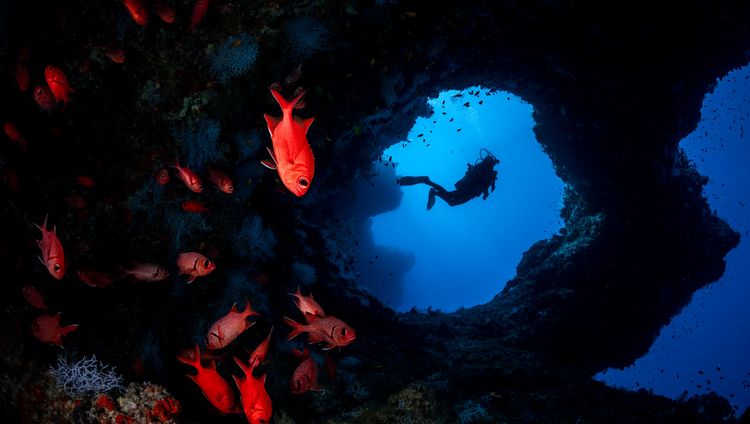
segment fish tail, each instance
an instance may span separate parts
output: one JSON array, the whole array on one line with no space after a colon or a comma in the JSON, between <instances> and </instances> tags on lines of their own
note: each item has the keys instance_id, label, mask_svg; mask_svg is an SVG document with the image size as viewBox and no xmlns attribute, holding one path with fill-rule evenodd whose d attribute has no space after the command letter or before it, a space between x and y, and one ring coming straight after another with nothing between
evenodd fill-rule
<instances>
[{"instance_id":1,"label":"fish tail","mask_svg":"<svg viewBox=\"0 0 750 424\"><path fill-rule=\"evenodd\" d=\"M291 327L292 329L288 336L288 340L290 340L297 336L305 331L305 329L303 325L287 317L284 317L284 319L285 323Z\"/></svg>"},{"instance_id":2,"label":"fish tail","mask_svg":"<svg viewBox=\"0 0 750 424\"><path fill-rule=\"evenodd\" d=\"M76 330L79 326L78 324L73 324L61 328L60 330L62 335L66 335Z\"/></svg>"},{"instance_id":3,"label":"fish tail","mask_svg":"<svg viewBox=\"0 0 750 424\"><path fill-rule=\"evenodd\" d=\"M285 114L288 112L290 114L299 100L303 97L307 90L302 91L299 95L292 100L288 102L276 89L270 88L271 92L273 96Z\"/></svg>"},{"instance_id":4,"label":"fish tail","mask_svg":"<svg viewBox=\"0 0 750 424\"><path fill-rule=\"evenodd\" d=\"M196 344L194 347L194 358L195 359L191 360L182 356L177 355L177 360L187 365L188 365L192 366L199 370L200 366L200 350L198 345Z\"/></svg>"},{"instance_id":5,"label":"fish tail","mask_svg":"<svg viewBox=\"0 0 750 424\"><path fill-rule=\"evenodd\" d=\"M235 362L239 367L245 374L247 376L252 376L252 372L254 367L251 363L250 365L246 364L241 360L235 356L234 359Z\"/></svg>"}]
</instances>

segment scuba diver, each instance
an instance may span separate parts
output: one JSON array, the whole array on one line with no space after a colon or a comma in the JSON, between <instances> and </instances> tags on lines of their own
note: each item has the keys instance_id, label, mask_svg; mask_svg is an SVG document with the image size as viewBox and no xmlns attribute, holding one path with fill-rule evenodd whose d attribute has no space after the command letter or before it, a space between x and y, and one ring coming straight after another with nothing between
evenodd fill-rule
<instances>
[{"instance_id":1,"label":"scuba diver","mask_svg":"<svg viewBox=\"0 0 750 424\"><path fill-rule=\"evenodd\" d=\"M443 187L433 182L426 176L405 176L398 179L397 183L402 186L421 184L425 184L431 187L428 195L427 210L429 210L435 205L436 196L441 198L450 206L455 206L465 203L474 198L483 195L483 201L489 196L489 192L495 190L495 182L497 178L497 172L493 169L500 161L490 152L485 148L480 149L480 156L474 164L467 164L467 170L464 176L459 181L454 184L456 190L448 191Z\"/></svg>"}]
</instances>

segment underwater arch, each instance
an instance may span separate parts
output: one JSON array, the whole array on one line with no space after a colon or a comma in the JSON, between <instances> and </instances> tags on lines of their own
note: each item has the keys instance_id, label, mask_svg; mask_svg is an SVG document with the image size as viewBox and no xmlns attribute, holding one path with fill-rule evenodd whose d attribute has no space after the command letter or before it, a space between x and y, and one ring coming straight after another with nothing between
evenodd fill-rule
<instances>
[{"instance_id":1,"label":"underwater arch","mask_svg":"<svg viewBox=\"0 0 750 424\"><path fill-rule=\"evenodd\" d=\"M370 227L375 247L412 256L410 267L396 278L381 268L390 266L379 254L367 252L374 246L365 246L359 251L357 265L363 285L384 302L398 311L405 311L413 307L423 310L433 308L448 311L485 303L500 292L505 282L513 278L522 253L539 240L548 238L560 228L559 212L564 184L555 174L550 160L542 150L533 133L532 107L515 95L475 86L459 90L447 90L427 101L433 113L416 120L407 137L387 148L377 162L375 171L389 173L383 184L395 184L391 171L395 169L396 177L425 175L448 190L463 176L468 164L476 164L483 148L499 158L500 164L495 167L498 177L487 198L476 197L464 204L451 207L441 200L428 212L425 207L429 187L422 185L398 187L403 194L396 208L373 216Z\"/></svg>"}]
</instances>

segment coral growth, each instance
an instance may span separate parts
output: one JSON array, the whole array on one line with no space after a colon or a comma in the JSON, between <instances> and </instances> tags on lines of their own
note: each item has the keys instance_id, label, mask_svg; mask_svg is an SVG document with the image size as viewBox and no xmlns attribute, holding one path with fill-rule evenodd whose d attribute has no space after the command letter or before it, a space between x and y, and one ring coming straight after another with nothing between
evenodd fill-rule
<instances>
[{"instance_id":1,"label":"coral growth","mask_svg":"<svg viewBox=\"0 0 750 424\"><path fill-rule=\"evenodd\" d=\"M170 134L179 142L183 155L186 159L188 166L198 169L203 168L208 162L213 161L221 156L218 141L221 130L221 126L219 122L213 119L188 119L172 126Z\"/></svg>"},{"instance_id":2,"label":"coral growth","mask_svg":"<svg viewBox=\"0 0 750 424\"><path fill-rule=\"evenodd\" d=\"M57 365L49 370L60 388L72 397L101 393L106 393L112 390L122 388L123 379L117 372L115 368L105 365L96 359L96 355L89 358L85 357L77 361L70 360L61 355L58 358Z\"/></svg>"},{"instance_id":3,"label":"coral growth","mask_svg":"<svg viewBox=\"0 0 750 424\"><path fill-rule=\"evenodd\" d=\"M329 31L323 23L311 17L304 16L289 21L284 24L283 29L287 36L288 44L288 51L291 58L295 60L300 60L308 58L318 51L323 51L327 49L330 40Z\"/></svg>"},{"instance_id":4,"label":"coral growth","mask_svg":"<svg viewBox=\"0 0 750 424\"><path fill-rule=\"evenodd\" d=\"M211 57L211 74L222 83L226 84L230 80L247 72L253 67L257 58L259 48L253 37L245 33L231 36L223 43L219 46L217 50Z\"/></svg>"},{"instance_id":5,"label":"coral growth","mask_svg":"<svg viewBox=\"0 0 750 424\"><path fill-rule=\"evenodd\" d=\"M163 387L149 383L131 383L120 397L113 399L106 395L99 395L89 408L89 415L95 422L108 424L135 423L153 424L158 423L175 423L176 417L183 411L180 403L166 391Z\"/></svg>"},{"instance_id":6,"label":"coral growth","mask_svg":"<svg viewBox=\"0 0 750 424\"><path fill-rule=\"evenodd\" d=\"M273 250L276 244L276 239L272 230L265 226L261 217L256 215L251 215L243 221L240 229L234 239L235 253L239 256L254 261L261 261L269 258L273 256Z\"/></svg>"}]
</instances>

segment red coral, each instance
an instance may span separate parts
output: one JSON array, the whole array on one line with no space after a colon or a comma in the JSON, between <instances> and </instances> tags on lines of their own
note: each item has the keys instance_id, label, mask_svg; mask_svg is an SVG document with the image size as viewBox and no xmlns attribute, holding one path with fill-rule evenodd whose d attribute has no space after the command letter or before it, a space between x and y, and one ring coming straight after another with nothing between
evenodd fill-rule
<instances>
[{"instance_id":1,"label":"red coral","mask_svg":"<svg viewBox=\"0 0 750 424\"><path fill-rule=\"evenodd\" d=\"M95 403L96 407L103 409L105 409L111 411L115 409L115 404L113 400L109 396L105 394L101 394L96 400Z\"/></svg>"},{"instance_id":2,"label":"red coral","mask_svg":"<svg viewBox=\"0 0 750 424\"><path fill-rule=\"evenodd\" d=\"M118 424L125 424L125 416L122 414L118 414L115 418L115 423Z\"/></svg>"},{"instance_id":3,"label":"red coral","mask_svg":"<svg viewBox=\"0 0 750 424\"><path fill-rule=\"evenodd\" d=\"M176 399L168 397L157 401L154 406L147 414L151 418L157 419L161 422L165 422L170 420L181 412L181 405Z\"/></svg>"}]
</instances>

